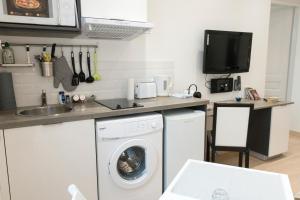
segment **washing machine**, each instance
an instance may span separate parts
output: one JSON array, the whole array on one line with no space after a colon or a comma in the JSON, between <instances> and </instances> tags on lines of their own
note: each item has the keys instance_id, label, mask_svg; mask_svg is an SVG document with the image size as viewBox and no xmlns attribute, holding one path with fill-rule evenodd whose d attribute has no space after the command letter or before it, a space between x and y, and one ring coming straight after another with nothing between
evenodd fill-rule
<instances>
[{"instance_id":1,"label":"washing machine","mask_svg":"<svg viewBox=\"0 0 300 200\"><path fill-rule=\"evenodd\" d=\"M163 132L163 119L161 114L153 113L152 114L138 115L136 116L122 117L100 120L96 121L97 141L98 183L99 187L99 199L102 200L157 200L162 194L162 164L163 148L162 144Z\"/></svg>"}]
</instances>

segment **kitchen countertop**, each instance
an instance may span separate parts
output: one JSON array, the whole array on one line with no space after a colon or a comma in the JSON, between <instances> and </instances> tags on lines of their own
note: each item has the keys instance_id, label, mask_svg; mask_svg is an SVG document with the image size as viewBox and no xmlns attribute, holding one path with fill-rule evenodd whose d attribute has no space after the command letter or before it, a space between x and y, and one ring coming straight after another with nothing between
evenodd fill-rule
<instances>
[{"instance_id":1,"label":"kitchen countertop","mask_svg":"<svg viewBox=\"0 0 300 200\"><path fill-rule=\"evenodd\" d=\"M278 106L284 106L289 105L294 103L292 102L287 101L271 102L267 102L263 100L256 100L258 101L243 99L242 100L241 102L236 102L235 100L231 100L219 101L215 103L235 103L246 104L250 104L248 103L254 104L254 110L258 110L263 109L270 108ZM213 115L213 103L208 110L208 115Z\"/></svg>"},{"instance_id":2,"label":"kitchen countertop","mask_svg":"<svg viewBox=\"0 0 300 200\"><path fill-rule=\"evenodd\" d=\"M0 112L0 129L6 129L39 125L45 125L65 122L83 120L88 119L92 119L121 116L134 114L151 112L168 110L173 109L190 107L206 105L210 102L208 100L193 98L182 99L173 97L159 97L154 99L137 100L136 102L140 103L145 106L143 107L128 109L116 110L112 110L96 103L95 102L87 103L80 105L75 105L73 110L70 112L57 115L45 116L22 116L16 115L16 111L12 111ZM18 108L18 110L27 109L25 108Z\"/></svg>"}]
</instances>

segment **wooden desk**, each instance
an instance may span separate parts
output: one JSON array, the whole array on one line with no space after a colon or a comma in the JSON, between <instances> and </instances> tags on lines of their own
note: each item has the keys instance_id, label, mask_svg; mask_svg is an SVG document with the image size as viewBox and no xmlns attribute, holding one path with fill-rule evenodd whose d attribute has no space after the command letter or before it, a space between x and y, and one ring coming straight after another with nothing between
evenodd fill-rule
<instances>
[{"instance_id":1,"label":"wooden desk","mask_svg":"<svg viewBox=\"0 0 300 200\"><path fill-rule=\"evenodd\" d=\"M241 102L237 102L233 100L223 101L217 103L254 103L254 110L253 119L251 123L249 135L248 140L252 155L264 160L280 155L288 151L289 131L289 105L294 103L290 102L282 101L274 103L269 103L262 100L258 101L244 100L244 98ZM207 130L210 131L212 130L213 115L213 109L211 108L207 110Z\"/></svg>"}]
</instances>

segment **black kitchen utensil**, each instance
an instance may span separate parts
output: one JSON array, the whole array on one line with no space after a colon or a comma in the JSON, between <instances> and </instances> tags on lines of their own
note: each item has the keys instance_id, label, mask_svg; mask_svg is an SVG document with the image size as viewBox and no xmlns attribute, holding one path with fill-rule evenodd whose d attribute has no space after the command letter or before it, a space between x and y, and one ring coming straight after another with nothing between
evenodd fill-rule
<instances>
[{"instance_id":1,"label":"black kitchen utensil","mask_svg":"<svg viewBox=\"0 0 300 200\"><path fill-rule=\"evenodd\" d=\"M79 84L79 76L76 71L75 64L74 52L72 50L71 53L71 58L73 71L72 86L78 86Z\"/></svg>"},{"instance_id":2,"label":"black kitchen utensil","mask_svg":"<svg viewBox=\"0 0 300 200\"><path fill-rule=\"evenodd\" d=\"M93 83L94 81L94 79L91 73L91 68L90 57L90 53L88 50L87 55L87 62L89 74L89 76L86 80L87 83Z\"/></svg>"},{"instance_id":3,"label":"black kitchen utensil","mask_svg":"<svg viewBox=\"0 0 300 200\"><path fill-rule=\"evenodd\" d=\"M55 42L53 45L52 43L51 53L51 57L52 63L55 58L55 55L56 45Z\"/></svg>"},{"instance_id":4,"label":"black kitchen utensil","mask_svg":"<svg viewBox=\"0 0 300 200\"><path fill-rule=\"evenodd\" d=\"M85 73L83 72L82 63L82 56L83 54L81 50L80 49L79 55L79 59L80 69L79 78L80 82L85 82Z\"/></svg>"}]
</instances>

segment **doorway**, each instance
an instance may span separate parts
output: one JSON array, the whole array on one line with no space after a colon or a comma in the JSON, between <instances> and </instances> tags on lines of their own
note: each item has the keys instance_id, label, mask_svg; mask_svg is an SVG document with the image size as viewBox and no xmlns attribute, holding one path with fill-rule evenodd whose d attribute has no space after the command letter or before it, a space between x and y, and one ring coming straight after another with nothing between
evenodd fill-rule
<instances>
[{"instance_id":1,"label":"doorway","mask_svg":"<svg viewBox=\"0 0 300 200\"><path fill-rule=\"evenodd\" d=\"M276 4L272 4L271 9L269 32L268 54L267 63L266 78L265 93L265 97L278 97L282 100L288 100L290 97L289 93L289 89L290 85L289 80L291 64L291 59L293 36L295 15L295 11L296 7Z\"/></svg>"}]
</instances>

